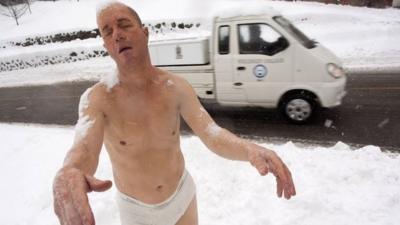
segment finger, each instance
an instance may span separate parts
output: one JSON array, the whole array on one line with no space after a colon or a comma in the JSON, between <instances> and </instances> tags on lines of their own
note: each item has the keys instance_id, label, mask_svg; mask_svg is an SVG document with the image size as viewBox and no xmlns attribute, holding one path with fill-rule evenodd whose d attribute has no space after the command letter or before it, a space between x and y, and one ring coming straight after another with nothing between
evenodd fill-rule
<instances>
[{"instance_id":1,"label":"finger","mask_svg":"<svg viewBox=\"0 0 400 225\"><path fill-rule=\"evenodd\" d=\"M292 183L290 172L286 166L282 161L280 158L278 158L272 162L273 167L272 165L274 175L277 177L277 193L280 198L283 194L286 199L290 199L292 195L292 189L293 181Z\"/></svg>"},{"instance_id":2,"label":"finger","mask_svg":"<svg viewBox=\"0 0 400 225\"><path fill-rule=\"evenodd\" d=\"M287 199L289 199L291 195L291 186L285 169L281 167L277 170L276 169L277 183L277 193L279 197L285 196L284 197Z\"/></svg>"},{"instance_id":3,"label":"finger","mask_svg":"<svg viewBox=\"0 0 400 225\"><path fill-rule=\"evenodd\" d=\"M283 185L281 180L278 176L276 179L277 185L277 195L280 199L282 197L283 189Z\"/></svg>"},{"instance_id":4,"label":"finger","mask_svg":"<svg viewBox=\"0 0 400 225\"><path fill-rule=\"evenodd\" d=\"M89 190L91 191L102 192L107 190L112 187L112 182L108 180L105 181L97 179L91 176L87 175L85 175L85 177L89 186Z\"/></svg>"},{"instance_id":5,"label":"finger","mask_svg":"<svg viewBox=\"0 0 400 225\"><path fill-rule=\"evenodd\" d=\"M290 178L290 192L291 196L295 196L296 194L296 189L293 181L291 177Z\"/></svg>"},{"instance_id":6,"label":"finger","mask_svg":"<svg viewBox=\"0 0 400 225\"><path fill-rule=\"evenodd\" d=\"M292 196L296 195L295 185L294 184L291 172L290 171L286 165L284 163L283 165L284 167L287 180L287 191L290 196Z\"/></svg>"},{"instance_id":7,"label":"finger","mask_svg":"<svg viewBox=\"0 0 400 225\"><path fill-rule=\"evenodd\" d=\"M278 179L277 177L277 193L278 197L282 197L282 196L287 199L290 197L289 191L288 187L289 187L285 180L286 179L283 179L279 177Z\"/></svg>"},{"instance_id":8,"label":"finger","mask_svg":"<svg viewBox=\"0 0 400 225\"><path fill-rule=\"evenodd\" d=\"M83 225L94 225L95 223L94 216L92 212L91 208L89 204L89 200L87 194L87 190L88 188L86 182L79 182L80 186L73 187L69 190L71 191L73 207L80 220Z\"/></svg>"}]
</instances>

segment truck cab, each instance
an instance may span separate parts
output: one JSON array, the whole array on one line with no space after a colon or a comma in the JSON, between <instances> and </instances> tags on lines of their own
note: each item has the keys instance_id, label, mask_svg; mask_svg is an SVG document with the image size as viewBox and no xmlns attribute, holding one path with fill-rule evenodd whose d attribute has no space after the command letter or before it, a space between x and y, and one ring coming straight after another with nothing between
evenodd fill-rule
<instances>
[{"instance_id":1,"label":"truck cab","mask_svg":"<svg viewBox=\"0 0 400 225\"><path fill-rule=\"evenodd\" d=\"M266 14L225 17L216 17L213 21L213 29L211 37L179 41L170 44L173 49L179 47L180 56L174 58L175 62L171 62L167 65L158 65L186 78L192 85L200 98L215 99L219 104L229 106L255 106L269 108L278 108L289 121L296 123L306 123L313 115L317 107L324 107L328 108L340 105L345 92L346 77L342 68L340 60L331 52L321 45L311 40L286 19L278 13L273 12ZM179 57L185 58L194 61L179 64ZM200 44L197 48L193 47L196 43Z\"/></svg>"}]
</instances>

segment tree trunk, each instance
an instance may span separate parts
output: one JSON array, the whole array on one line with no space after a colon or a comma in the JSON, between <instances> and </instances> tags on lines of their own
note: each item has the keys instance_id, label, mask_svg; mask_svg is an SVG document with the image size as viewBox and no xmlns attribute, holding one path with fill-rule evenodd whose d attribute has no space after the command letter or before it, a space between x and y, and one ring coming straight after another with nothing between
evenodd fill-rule
<instances>
[{"instance_id":1,"label":"tree trunk","mask_svg":"<svg viewBox=\"0 0 400 225\"><path fill-rule=\"evenodd\" d=\"M30 0L26 0L26 5L27 3L30 14L32 14L30 4Z\"/></svg>"},{"instance_id":2,"label":"tree trunk","mask_svg":"<svg viewBox=\"0 0 400 225\"><path fill-rule=\"evenodd\" d=\"M19 26L18 19L18 17L15 11L13 11L13 15L14 13L13 18L15 19L17 26Z\"/></svg>"}]
</instances>

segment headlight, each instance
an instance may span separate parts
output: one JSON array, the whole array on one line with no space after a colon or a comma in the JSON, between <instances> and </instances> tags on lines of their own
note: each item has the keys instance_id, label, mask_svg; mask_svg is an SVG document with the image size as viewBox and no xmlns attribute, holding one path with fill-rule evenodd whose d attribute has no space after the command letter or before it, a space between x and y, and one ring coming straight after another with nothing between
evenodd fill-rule
<instances>
[{"instance_id":1,"label":"headlight","mask_svg":"<svg viewBox=\"0 0 400 225\"><path fill-rule=\"evenodd\" d=\"M327 70L330 75L335 78L339 78L345 76L345 72L344 72L343 68L340 67L333 63L328 63L327 66Z\"/></svg>"}]
</instances>

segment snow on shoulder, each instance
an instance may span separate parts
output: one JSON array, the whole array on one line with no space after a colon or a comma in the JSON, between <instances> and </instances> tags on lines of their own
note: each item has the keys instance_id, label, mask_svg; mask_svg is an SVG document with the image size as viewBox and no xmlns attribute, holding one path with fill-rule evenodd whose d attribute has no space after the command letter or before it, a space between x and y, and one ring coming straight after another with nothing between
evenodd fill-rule
<instances>
[{"instance_id":1,"label":"snow on shoulder","mask_svg":"<svg viewBox=\"0 0 400 225\"><path fill-rule=\"evenodd\" d=\"M119 82L118 73L116 69L114 71L107 74L101 78L100 83L102 83L106 85L108 93L115 85L119 84Z\"/></svg>"},{"instance_id":2,"label":"snow on shoulder","mask_svg":"<svg viewBox=\"0 0 400 225\"><path fill-rule=\"evenodd\" d=\"M218 10L217 10L212 14L216 17L223 18L229 18L242 16L246 16L267 15L276 16L281 15L281 14L273 8L265 3L255 2L250 2L247 4L232 4L228 5L222 9Z\"/></svg>"}]
</instances>

